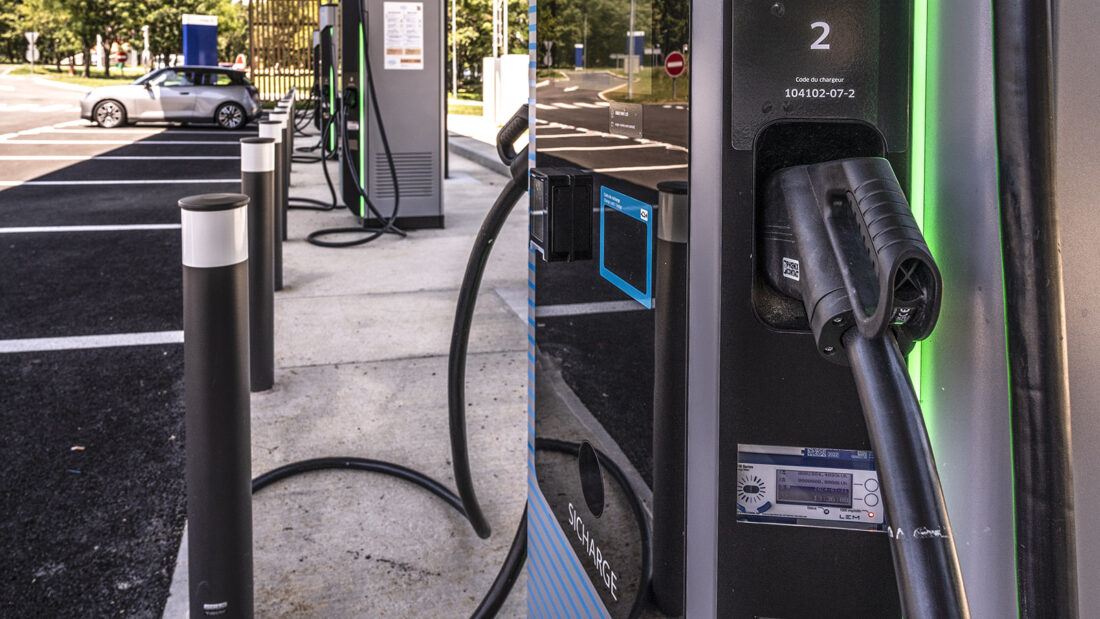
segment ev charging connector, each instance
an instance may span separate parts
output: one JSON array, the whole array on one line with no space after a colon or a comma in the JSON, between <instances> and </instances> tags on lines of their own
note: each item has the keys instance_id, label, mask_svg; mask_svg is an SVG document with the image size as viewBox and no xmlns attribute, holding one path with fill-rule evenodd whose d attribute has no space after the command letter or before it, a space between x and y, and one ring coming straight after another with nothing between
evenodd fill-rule
<instances>
[{"instance_id":1,"label":"ev charging connector","mask_svg":"<svg viewBox=\"0 0 1100 619\"><path fill-rule=\"evenodd\" d=\"M930 334L938 317L942 290L940 274L887 159L860 157L781 169L772 175L767 184L762 214L761 265L770 284L784 294L801 300L820 355L836 363L850 365L878 468L900 600L906 617L969 617L969 610L940 482L918 399L907 373L902 351Z\"/></svg>"},{"instance_id":2,"label":"ev charging connector","mask_svg":"<svg viewBox=\"0 0 1100 619\"><path fill-rule=\"evenodd\" d=\"M880 158L852 158L824 163L787 168L774 174L767 187L762 214L765 232L760 247L763 271L774 288L790 297L802 299L819 352L832 362L846 363L841 338L854 325L865 338L878 338L891 329L905 350L930 334L938 317L942 287L940 275L888 160Z\"/></svg>"}]
</instances>

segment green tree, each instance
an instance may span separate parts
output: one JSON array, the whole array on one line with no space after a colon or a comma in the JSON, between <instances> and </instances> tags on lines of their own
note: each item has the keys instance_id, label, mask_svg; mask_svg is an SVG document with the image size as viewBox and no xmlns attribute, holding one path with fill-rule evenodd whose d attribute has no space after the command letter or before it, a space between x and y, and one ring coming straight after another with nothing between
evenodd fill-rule
<instances>
[{"instance_id":1,"label":"green tree","mask_svg":"<svg viewBox=\"0 0 1100 619\"><path fill-rule=\"evenodd\" d=\"M452 43L456 43L457 53L457 68L460 77L467 69L474 75L480 74L483 58L492 56L492 0L456 0L456 29L452 32L450 28L451 20L451 0L442 0L446 3L448 36L446 41L447 47L448 71L452 54ZM506 53L523 53L527 52L529 4L527 0L508 0L509 41L507 43ZM476 84L480 89L480 80L471 80L471 85Z\"/></svg>"},{"instance_id":2,"label":"green tree","mask_svg":"<svg viewBox=\"0 0 1100 619\"><path fill-rule=\"evenodd\" d=\"M60 70L61 59L71 57L79 51L79 45L69 28L68 16L59 8L57 0L23 0L16 10L26 31L34 31L40 33L36 45L40 52L42 61L50 61Z\"/></svg>"},{"instance_id":3,"label":"green tree","mask_svg":"<svg viewBox=\"0 0 1100 619\"><path fill-rule=\"evenodd\" d=\"M68 22L70 31L84 53L84 76L90 76L91 50L95 45L97 35L101 35L105 43L105 48L109 48L109 41L132 33L136 27L140 27L138 20L148 6L141 0L57 0L55 7L63 13ZM105 75L109 77L110 63L103 63L106 68Z\"/></svg>"}]
</instances>

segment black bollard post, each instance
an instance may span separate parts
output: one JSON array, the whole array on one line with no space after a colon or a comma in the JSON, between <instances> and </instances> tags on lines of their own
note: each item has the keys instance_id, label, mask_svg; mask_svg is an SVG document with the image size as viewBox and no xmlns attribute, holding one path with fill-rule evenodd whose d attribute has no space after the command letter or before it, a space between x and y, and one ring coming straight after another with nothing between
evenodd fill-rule
<instances>
[{"instance_id":1,"label":"black bollard post","mask_svg":"<svg viewBox=\"0 0 1100 619\"><path fill-rule=\"evenodd\" d=\"M250 417L248 328L248 277L247 196L239 194L209 194L185 197L178 202L181 209L184 317L186 466L187 500L189 605L192 618L214 616L250 619L253 615Z\"/></svg>"},{"instance_id":2,"label":"black bollard post","mask_svg":"<svg viewBox=\"0 0 1100 619\"><path fill-rule=\"evenodd\" d=\"M274 109L284 115L283 138L284 150L283 169L283 176L284 198L281 212L282 224L281 229L283 242L288 239L289 190L293 153L293 125L294 121L293 110L285 97Z\"/></svg>"},{"instance_id":3,"label":"black bollard post","mask_svg":"<svg viewBox=\"0 0 1100 619\"><path fill-rule=\"evenodd\" d=\"M250 197L248 213L250 342L251 392L270 390L274 382L274 272L275 158L275 147L273 138L252 137L241 139L241 193Z\"/></svg>"},{"instance_id":4,"label":"black bollard post","mask_svg":"<svg viewBox=\"0 0 1100 619\"><path fill-rule=\"evenodd\" d=\"M687 281L689 212L686 182L658 183L657 235L654 318L655 327L653 412L654 416L653 435L654 468L653 476L653 572L651 589L658 607L667 614L681 616L684 607L685 471L682 467L686 436L687 380Z\"/></svg>"},{"instance_id":5,"label":"black bollard post","mask_svg":"<svg viewBox=\"0 0 1100 619\"><path fill-rule=\"evenodd\" d=\"M271 112L268 119L259 122L259 136L274 139L274 176L275 182L273 220L273 255L274 277L274 291L283 290L283 279L282 224L283 220L279 214L283 204L286 191L283 180L284 145L282 141L283 135L281 122L275 114Z\"/></svg>"}]
</instances>

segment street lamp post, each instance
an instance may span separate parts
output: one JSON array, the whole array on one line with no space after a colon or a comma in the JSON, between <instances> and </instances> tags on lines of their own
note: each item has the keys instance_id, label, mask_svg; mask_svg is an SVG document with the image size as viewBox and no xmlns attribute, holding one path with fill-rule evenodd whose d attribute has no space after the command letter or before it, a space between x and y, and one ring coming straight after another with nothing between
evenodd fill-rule
<instances>
[{"instance_id":1,"label":"street lamp post","mask_svg":"<svg viewBox=\"0 0 1100 619\"><path fill-rule=\"evenodd\" d=\"M636 0L631 0L630 9L628 40L628 51L626 59L627 63L628 83L628 100L633 100L633 86L634 64L633 57L635 49L635 44L634 40L635 34L635 14Z\"/></svg>"}]
</instances>

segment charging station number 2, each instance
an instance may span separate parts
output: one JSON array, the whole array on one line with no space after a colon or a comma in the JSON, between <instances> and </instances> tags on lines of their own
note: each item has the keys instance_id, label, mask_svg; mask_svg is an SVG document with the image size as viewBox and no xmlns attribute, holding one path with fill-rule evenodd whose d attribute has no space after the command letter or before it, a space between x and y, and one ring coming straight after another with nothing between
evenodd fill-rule
<instances>
[{"instance_id":1,"label":"charging station number 2","mask_svg":"<svg viewBox=\"0 0 1100 619\"><path fill-rule=\"evenodd\" d=\"M826 42L831 30L828 23L819 21L811 24L811 29L815 31L819 29L821 30L821 34L810 46L811 50L830 50L830 44Z\"/></svg>"}]
</instances>

